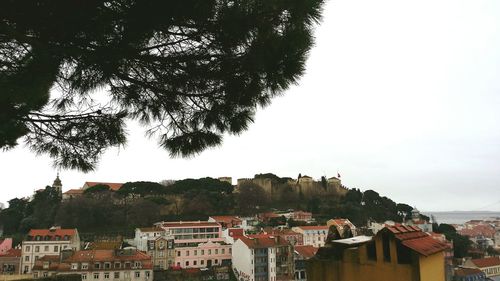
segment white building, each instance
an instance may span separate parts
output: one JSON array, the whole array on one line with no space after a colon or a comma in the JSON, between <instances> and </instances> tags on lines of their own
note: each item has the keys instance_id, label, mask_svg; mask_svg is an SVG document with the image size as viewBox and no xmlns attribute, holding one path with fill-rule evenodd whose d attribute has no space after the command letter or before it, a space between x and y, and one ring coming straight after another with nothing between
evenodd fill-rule
<instances>
[{"instance_id":1,"label":"white building","mask_svg":"<svg viewBox=\"0 0 500 281\"><path fill-rule=\"evenodd\" d=\"M151 227L149 228L136 228L135 235L133 242L137 249L143 251L147 252L152 258L153 267L156 269L167 269L175 264L175 257L174 240L173 236L167 235L165 230L161 228L155 227Z\"/></svg>"},{"instance_id":2,"label":"white building","mask_svg":"<svg viewBox=\"0 0 500 281\"><path fill-rule=\"evenodd\" d=\"M22 255L20 269L22 274L27 274L31 273L31 270L34 265L36 260L46 255L59 255L62 250L72 250L76 251L80 250L80 238L77 229L62 229L58 227L53 227L49 229L34 229L30 230L26 239L22 243Z\"/></svg>"},{"instance_id":3,"label":"white building","mask_svg":"<svg viewBox=\"0 0 500 281\"><path fill-rule=\"evenodd\" d=\"M303 245L310 245L316 247L323 247L328 234L328 226L324 225L320 226L301 226L293 227L292 230L303 235Z\"/></svg>"},{"instance_id":4,"label":"white building","mask_svg":"<svg viewBox=\"0 0 500 281\"><path fill-rule=\"evenodd\" d=\"M261 237L255 238L241 237L233 244L232 259L233 270L236 276L239 281L265 281L288 280L294 280L294 274L293 251L292 246L286 240L271 236L269 237Z\"/></svg>"}]
</instances>

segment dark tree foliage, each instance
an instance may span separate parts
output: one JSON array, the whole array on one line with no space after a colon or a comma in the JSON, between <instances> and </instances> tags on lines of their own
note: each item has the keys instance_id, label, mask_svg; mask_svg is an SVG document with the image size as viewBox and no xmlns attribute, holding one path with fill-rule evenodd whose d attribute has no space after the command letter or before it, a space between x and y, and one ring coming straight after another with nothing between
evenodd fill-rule
<instances>
[{"instance_id":1,"label":"dark tree foliage","mask_svg":"<svg viewBox=\"0 0 500 281\"><path fill-rule=\"evenodd\" d=\"M177 181L173 184L167 187L166 186L167 193L172 194L183 194L190 191L197 191L206 190L211 192L222 193L232 193L234 187L230 183L221 181L217 179L210 178L209 176L205 178L195 179L188 179Z\"/></svg>"},{"instance_id":2,"label":"dark tree foliage","mask_svg":"<svg viewBox=\"0 0 500 281\"><path fill-rule=\"evenodd\" d=\"M110 187L107 185L101 184L97 184L97 185L90 187L86 189L85 189L83 193L87 195L94 195L99 194L101 193L110 191Z\"/></svg>"},{"instance_id":3,"label":"dark tree foliage","mask_svg":"<svg viewBox=\"0 0 500 281\"><path fill-rule=\"evenodd\" d=\"M307 54L313 43L312 28L319 19L323 0L247 0L243 1L225 0L107 0L4 0L0 5L0 148L15 147L19 138L23 137L30 148L36 152L50 155L57 166L88 171L93 169L105 148L122 145L127 141L123 122L127 119L137 119L147 128L147 132L158 136L160 145L169 151L172 156L187 156L220 144L224 133L238 134L247 129L258 106L267 105L273 97L280 94L299 78L303 72ZM95 93L103 89L109 94L105 97ZM57 88L61 94L50 93Z\"/></svg>"},{"instance_id":4,"label":"dark tree foliage","mask_svg":"<svg viewBox=\"0 0 500 281\"><path fill-rule=\"evenodd\" d=\"M255 214L260 211L258 210L269 203L266 192L260 186L255 184L251 182L244 182L239 187L239 192L235 194L236 209L237 213L245 215L250 215Z\"/></svg>"},{"instance_id":5,"label":"dark tree foliage","mask_svg":"<svg viewBox=\"0 0 500 281\"><path fill-rule=\"evenodd\" d=\"M460 235L452 225L442 223L437 226L436 229L433 229L435 232L444 234L446 237L446 239L453 242L454 258L463 258L468 256L468 252L472 245L472 241L466 236Z\"/></svg>"},{"instance_id":6,"label":"dark tree foliage","mask_svg":"<svg viewBox=\"0 0 500 281\"><path fill-rule=\"evenodd\" d=\"M124 184L117 192L119 194L125 196L132 195L136 195L142 197L149 196L166 194L166 187L158 183L154 182L142 181L137 182L128 182Z\"/></svg>"}]
</instances>

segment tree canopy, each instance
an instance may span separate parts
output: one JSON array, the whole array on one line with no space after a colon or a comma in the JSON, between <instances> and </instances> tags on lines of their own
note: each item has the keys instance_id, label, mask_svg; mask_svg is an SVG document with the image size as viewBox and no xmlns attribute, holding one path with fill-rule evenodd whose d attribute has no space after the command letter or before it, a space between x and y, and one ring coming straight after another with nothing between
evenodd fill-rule
<instances>
[{"instance_id":1,"label":"tree canopy","mask_svg":"<svg viewBox=\"0 0 500 281\"><path fill-rule=\"evenodd\" d=\"M33 151L51 156L56 166L87 171L94 169L105 148L124 145L126 141L125 120L131 119L139 120L145 127L148 134L157 136L160 145L169 151L172 156L188 156L220 144L224 133L239 134L248 127L258 106L267 105L274 96L280 94L299 78L304 71L304 63L313 41L312 28L319 19L324 0L289 1L285 0L179 0L175 1L153 0L86 0L5 0L0 5L0 148L10 148L16 146L21 136Z\"/></svg>"}]
</instances>

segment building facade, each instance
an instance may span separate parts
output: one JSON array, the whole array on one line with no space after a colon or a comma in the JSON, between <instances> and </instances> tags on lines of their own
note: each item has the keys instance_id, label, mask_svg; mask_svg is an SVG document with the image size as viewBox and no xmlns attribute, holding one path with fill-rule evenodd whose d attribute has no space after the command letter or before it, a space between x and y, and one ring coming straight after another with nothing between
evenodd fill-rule
<instances>
[{"instance_id":1,"label":"building facade","mask_svg":"<svg viewBox=\"0 0 500 281\"><path fill-rule=\"evenodd\" d=\"M82 281L88 280L103 281L144 281L153 280L153 268L151 258L143 252L132 249L124 250L91 250L75 251L69 250L63 251L58 255L47 255L37 260L33 268L33 278L40 278L64 274L77 274L81 275Z\"/></svg>"},{"instance_id":2,"label":"building facade","mask_svg":"<svg viewBox=\"0 0 500 281\"><path fill-rule=\"evenodd\" d=\"M165 230L161 228L155 227L149 228L136 228L134 242L138 250L145 251L152 258L152 262L154 269L167 269L175 265L175 255L174 240L172 236L167 236Z\"/></svg>"},{"instance_id":3,"label":"building facade","mask_svg":"<svg viewBox=\"0 0 500 281\"><path fill-rule=\"evenodd\" d=\"M62 229L58 227L53 227L49 229L34 229L30 230L26 238L22 243L22 248L21 267L20 269L22 274L27 274L31 273L31 270L34 265L36 260L46 255L58 255L63 250L72 250L76 251L80 250L81 244L79 235L77 229Z\"/></svg>"},{"instance_id":4,"label":"building facade","mask_svg":"<svg viewBox=\"0 0 500 281\"><path fill-rule=\"evenodd\" d=\"M318 248L308 245L306 246L295 246L294 249L295 276L295 281L307 281L306 262L308 260L313 257L316 253L318 249Z\"/></svg>"},{"instance_id":5,"label":"building facade","mask_svg":"<svg viewBox=\"0 0 500 281\"><path fill-rule=\"evenodd\" d=\"M489 258L475 259L468 260L464 263L464 267L475 268L479 269L480 270L485 273L486 277L491 278L496 278L500 279L500 257L487 257Z\"/></svg>"},{"instance_id":6,"label":"building facade","mask_svg":"<svg viewBox=\"0 0 500 281\"><path fill-rule=\"evenodd\" d=\"M261 281L294 280L294 271L293 248L287 241L276 237L261 237L257 238L241 237L233 244L232 261L233 270L236 276L239 281Z\"/></svg>"},{"instance_id":7,"label":"building facade","mask_svg":"<svg viewBox=\"0 0 500 281\"><path fill-rule=\"evenodd\" d=\"M303 245L310 245L316 247L323 247L328 234L328 226L324 225L326 226L302 226L294 227L291 229L295 232L302 234L303 238Z\"/></svg>"},{"instance_id":8,"label":"building facade","mask_svg":"<svg viewBox=\"0 0 500 281\"><path fill-rule=\"evenodd\" d=\"M319 249L316 255L307 262L307 281L437 281L445 281L445 261L444 252L448 246L444 243L433 238L416 227L408 226L399 226L397 227L387 227L378 232L375 237L367 236L359 236L343 239L327 241L327 246Z\"/></svg>"},{"instance_id":9,"label":"building facade","mask_svg":"<svg viewBox=\"0 0 500 281\"><path fill-rule=\"evenodd\" d=\"M21 250L19 249L12 249L12 248L7 251L1 254L0 255L0 274L3 275L15 275L19 273L20 269L21 254ZM2 279L1 276L0 279Z\"/></svg>"}]
</instances>

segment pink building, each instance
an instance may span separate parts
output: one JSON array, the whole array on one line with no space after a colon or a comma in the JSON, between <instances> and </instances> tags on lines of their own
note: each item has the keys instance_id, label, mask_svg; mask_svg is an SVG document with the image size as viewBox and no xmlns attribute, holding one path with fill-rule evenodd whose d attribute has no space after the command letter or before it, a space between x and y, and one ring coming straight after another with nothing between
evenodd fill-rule
<instances>
[{"instance_id":1,"label":"pink building","mask_svg":"<svg viewBox=\"0 0 500 281\"><path fill-rule=\"evenodd\" d=\"M6 238L2 240L0 240L0 255L5 255L12 247L12 238Z\"/></svg>"},{"instance_id":2,"label":"pink building","mask_svg":"<svg viewBox=\"0 0 500 281\"><path fill-rule=\"evenodd\" d=\"M222 225L216 222L202 221L194 221L184 222L161 222L154 225L165 230L166 234L174 237L175 257L175 265L184 268L201 268L229 264L231 260L231 245L226 243L222 235Z\"/></svg>"},{"instance_id":3,"label":"pink building","mask_svg":"<svg viewBox=\"0 0 500 281\"><path fill-rule=\"evenodd\" d=\"M311 212L299 211L294 211L292 214L291 218L296 221L311 221L312 219L312 214Z\"/></svg>"}]
</instances>

